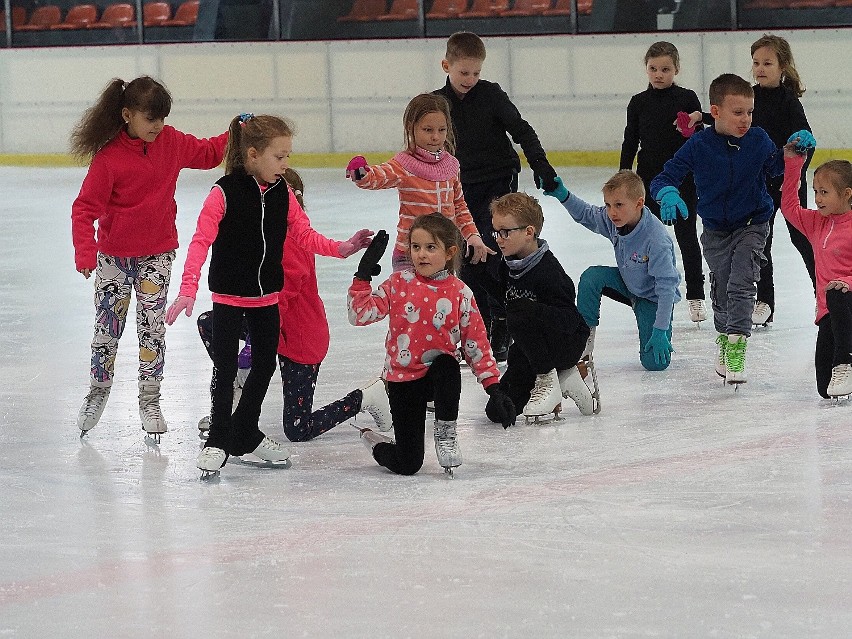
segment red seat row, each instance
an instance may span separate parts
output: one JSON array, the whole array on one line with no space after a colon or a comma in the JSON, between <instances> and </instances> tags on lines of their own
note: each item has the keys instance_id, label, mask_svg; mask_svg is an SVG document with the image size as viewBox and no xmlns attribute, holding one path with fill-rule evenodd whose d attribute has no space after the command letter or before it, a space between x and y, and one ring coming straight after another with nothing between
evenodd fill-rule
<instances>
[{"instance_id":1,"label":"red seat row","mask_svg":"<svg viewBox=\"0 0 852 639\"><path fill-rule=\"evenodd\" d=\"M571 12L571 0L514 0L512 7L509 0L435 0L431 8L426 14L426 19L454 19L539 16L568 16ZM418 0L393 0L390 9L386 11L386 0L354 0L349 13L337 19L341 22L359 22L405 20L415 20L418 16ZM578 14L590 15L592 7L592 0L578 0Z\"/></svg>"},{"instance_id":2,"label":"red seat row","mask_svg":"<svg viewBox=\"0 0 852 639\"><path fill-rule=\"evenodd\" d=\"M71 30L80 29L100 29L136 27L135 5L127 3L116 3L106 7L98 20L98 7L93 4L84 4L70 7L63 21L60 8L55 5L47 5L36 8L27 21L25 8L15 6L12 11L12 26L15 31ZM197 16L199 0L187 0L179 6L173 17L170 4L166 2L148 2L143 7L143 26L186 26L195 24ZM5 23L5 12L0 12L0 23Z\"/></svg>"}]
</instances>

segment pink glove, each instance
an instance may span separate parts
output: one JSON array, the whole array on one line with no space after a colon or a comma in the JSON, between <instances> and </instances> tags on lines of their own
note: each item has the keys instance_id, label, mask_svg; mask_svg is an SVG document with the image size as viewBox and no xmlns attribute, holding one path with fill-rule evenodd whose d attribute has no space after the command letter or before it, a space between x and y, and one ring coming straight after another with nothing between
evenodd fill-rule
<instances>
[{"instance_id":1,"label":"pink glove","mask_svg":"<svg viewBox=\"0 0 852 639\"><path fill-rule=\"evenodd\" d=\"M687 113L682 111L677 113L676 127L683 137L688 138L695 132L695 125L690 126L690 115Z\"/></svg>"},{"instance_id":2,"label":"pink glove","mask_svg":"<svg viewBox=\"0 0 852 639\"><path fill-rule=\"evenodd\" d=\"M346 177L354 181L358 181L364 177L368 170L367 168L368 164L364 156L359 155L352 158L349 162L346 169Z\"/></svg>"},{"instance_id":3,"label":"pink glove","mask_svg":"<svg viewBox=\"0 0 852 639\"><path fill-rule=\"evenodd\" d=\"M367 229L362 229L357 232L347 241L341 243L338 250L341 257L346 258L363 249L368 246L371 242L374 232Z\"/></svg>"}]
</instances>

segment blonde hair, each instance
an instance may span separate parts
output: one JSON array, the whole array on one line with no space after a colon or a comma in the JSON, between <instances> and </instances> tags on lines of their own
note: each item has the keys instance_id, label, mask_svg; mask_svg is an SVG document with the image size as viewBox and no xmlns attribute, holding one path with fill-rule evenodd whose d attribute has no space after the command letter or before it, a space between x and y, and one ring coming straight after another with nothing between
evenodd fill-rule
<instances>
[{"instance_id":1,"label":"blonde hair","mask_svg":"<svg viewBox=\"0 0 852 639\"><path fill-rule=\"evenodd\" d=\"M486 50L483 42L475 33L463 31L452 34L448 39L446 48L445 59L449 62L454 62L461 59L472 59L484 61L486 57Z\"/></svg>"},{"instance_id":2,"label":"blonde hair","mask_svg":"<svg viewBox=\"0 0 852 639\"><path fill-rule=\"evenodd\" d=\"M417 216L409 231L409 248L408 252L410 257L410 240L415 230L421 229L430 234L433 239L444 246L447 251L454 246L458 249L455 254L446 264L445 268L452 274L458 273L461 264L462 246L462 236L453 222L438 212L432 214Z\"/></svg>"},{"instance_id":3,"label":"blonde hair","mask_svg":"<svg viewBox=\"0 0 852 639\"><path fill-rule=\"evenodd\" d=\"M622 169L612 176L602 187L602 192L607 193L623 188L626 194L629 198L638 200L645 197L645 190L643 180L634 172L627 169Z\"/></svg>"},{"instance_id":4,"label":"blonde hair","mask_svg":"<svg viewBox=\"0 0 852 639\"><path fill-rule=\"evenodd\" d=\"M678 50L674 44L666 41L662 41L654 43L650 46L645 55L644 59L645 65L652 58L661 57L665 56L670 57L674 65L676 71L679 72L680 62Z\"/></svg>"},{"instance_id":5,"label":"blonde hair","mask_svg":"<svg viewBox=\"0 0 852 639\"><path fill-rule=\"evenodd\" d=\"M268 147L272 140L278 137L292 137L294 133L294 128L291 122L277 116L263 115L243 114L232 119L229 129L229 139L225 154L225 173L229 174L237 170L245 170L245 160L249 149L254 148L261 153Z\"/></svg>"},{"instance_id":6,"label":"blonde hair","mask_svg":"<svg viewBox=\"0 0 852 639\"><path fill-rule=\"evenodd\" d=\"M520 226L533 226L537 236L541 233L544 221L543 212L538 200L533 196L520 192L506 194L492 201L490 205L490 210L493 216L513 216Z\"/></svg>"},{"instance_id":7,"label":"blonde hair","mask_svg":"<svg viewBox=\"0 0 852 639\"><path fill-rule=\"evenodd\" d=\"M778 60L782 73L781 84L792 91L797 97L801 97L805 93L806 89L801 80L795 65L791 48L787 40L783 37L767 34L766 33L751 45L751 55L753 56L758 49L765 47L770 48L775 54Z\"/></svg>"},{"instance_id":8,"label":"blonde hair","mask_svg":"<svg viewBox=\"0 0 852 639\"><path fill-rule=\"evenodd\" d=\"M839 194L848 188L852 188L852 163L846 160L829 160L819 166L814 172L814 176L821 173L827 173L826 177L829 181L836 189ZM849 201L852 206L852 196Z\"/></svg>"},{"instance_id":9,"label":"blonde hair","mask_svg":"<svg viewBox=\"0 0 852 639\"><path fill-rule=\"evenodd\" d=\"M403 115L403 121L406 149L412 154L415 150L415 127L422 118L431 113L441 113L445 116L447 125L447 137L445 143L445 148L449 153L453 153L455 149L455 141L453 133L449 104L444 97L436 94L427 93L415 96L408 104Z\"/></svg>"}]
</instances>

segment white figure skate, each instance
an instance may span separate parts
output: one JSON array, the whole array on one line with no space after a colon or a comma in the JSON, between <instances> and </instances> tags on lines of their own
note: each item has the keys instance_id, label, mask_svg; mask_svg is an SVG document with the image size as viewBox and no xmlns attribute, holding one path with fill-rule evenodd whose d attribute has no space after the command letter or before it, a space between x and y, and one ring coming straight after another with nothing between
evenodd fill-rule
<instances>
[{"instance_id":1,"label":"white figure skate","mask_svg":"<svg viewBox=\"0 0 852 639\"><path fill-rule=\"evenodd\" d=\"M834 400L835 405L840 404L843 399L849 400L852 390L852 365L847 363L837 365L832 368L832 375L826 391L829 396Z\"/></svg>"},{"instance_id":2,"label":"white figure skate","mask_svg":"<svg viewBox=\"0 0 852 639\"><path fill-rule=\"evenodd\" d=\"M726 375L725 379L727 384L734 385L737 391L739 386L747 381L745 371L747 340L744 335L739 335L729 334L726 349L725 355Z\"/></svg>"},{"instance_id":3,"label":"white figure skate","mask_svg":"<svg viewBox=\"0 0 852 639\"><path fill-rule=\"evenodd\" d=\"M707 320L707 315L705 301L702 299L695 299L693 300L688 300L688 308L690 319L700 327L700 322Z\"/></svg>"},{"instance_id":4,"label":"white figure skate","mask_svg":"<svg viewBox=\"0 0 852 639\"><path fill-rule=\"evenodd\" d=\"M554 368L548 373L536 375L535 386L531 391L529 400L522 410L527 422L538 422L540 418L552 414L554 422L559 419L558 415L561 410L561 401L563 397L557 372Z\"/></svg>"},{"instance_id":5,"label":"white figure skate","mask_svg":"<svg viewBox=\"0 0 852 639\"><path fill-rule=\"evenodd\" d=\"M752 322L754 327L768 327L770 322L771 324L773 312L769 305L765 302L757 301L755 304L752 316Z\"/></svg>"},{"instance_id":6,"label":"white figure skate","mask_svg":"<svg viewBox=\"0 0 852 639\"><path fill-rule=\"evenodd\" d=\"M139 412L142 424L142 428L153 443L159 444L161 440L161 434L168 431L167 424L162 414L160 407L160 382L154 379L139 381Z\"/></svg>"},{"instance_id":7,"label":"white figure skate","mask_svg":"<svg viewBox=\"0 0 852 639\"><path fill-rule=\"evenodd\" d=\"M89 392L85 398L78 414L77 427L80 431L80 437L82 437L97 424L105 408L110 393L111 387L91 386Z\"/></svg>"},{"instance_id":8,"label":"white figure skate","mask_svg":"<svg viewBox=\"0 0 852 639\"><path fill-rule=\"evenodd\" d=\"M380 378L372 381L361 388L362 396L360 410L368 412L372 417L376 424L377 429L382 432L386 432L392 429L393 425L390 411L389 400L383 380Z\"/></svg>"},{"instance_id":9,"label":"white figure skate","mask_svg":"<svg viewBox=\"0 0 852 639\"><path fill-rule=\"evenodd\" d=\"M457 440L456 421L435 420L434 425L434 436L436 452L439 463L443 468L450 479L454 478L454 469L462 464L462 455Z\"/></svg>"},{"instance_id":10,"label":"white figure skate","mask_svg":"<svg viewBox=\"0 0 852 639\"><path fill-rule=\"evenodd\" d=\"M592 414L600 414L602 406L596 369L592 353L590 351L577 365L577 369L585 384L589 387L589 380L591 380L590 390L594 405Z\"/></svg>"},{"instance_id":11,"label":"white figure skate","mask_svg":"<svg viewBox=\"0 0 852 639\"><path fill-rule=\"evenodd\" d=\"M202 471L201 479L207 479L213 476L217 476L220 470L225 464L228 457L224 450L214 447L204 447L197 458L197 468Z\"/></svg>"},{"instance_id":12,"label":"white figure skate","mask_svg":"<svg viewBox=\"0 0 852 639\"><path fill-rule=\"evenodd\" d=\"M572 399L582 414L587 416L595 413L595 400L589 388L583 378L577 366L574 366L569 369L558 371L558 376L562 397L566 399Z\"/></svg>"}]
</instances>

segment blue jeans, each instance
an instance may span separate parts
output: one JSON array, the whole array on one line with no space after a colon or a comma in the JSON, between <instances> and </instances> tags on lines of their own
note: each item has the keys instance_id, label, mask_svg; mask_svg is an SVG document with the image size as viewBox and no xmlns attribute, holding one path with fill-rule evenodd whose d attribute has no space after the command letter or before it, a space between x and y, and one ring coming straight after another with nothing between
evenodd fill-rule
<instances>
[{"instance_id":1,"label":"blue jeans","mask_svg":"<svg viewBox=\"0 0 852 639\"><path fill-rule=\"evenodd\" d=\"M594 266L588 268L581 276L578 287L577 308L589 327L596 327L600 321L601 298L605 296L618 302L631 306L635 317L639 333L639 355L642 366L648 371L661 371L668 367L668 363L657 364L652 351L645 352L645 348L652 334L657 311L657 304L649 300L634 296L627 288L619 272L617 267ZM671 321L666 335L671 339L672 332Z\"/></svg>"}]
</instances>

